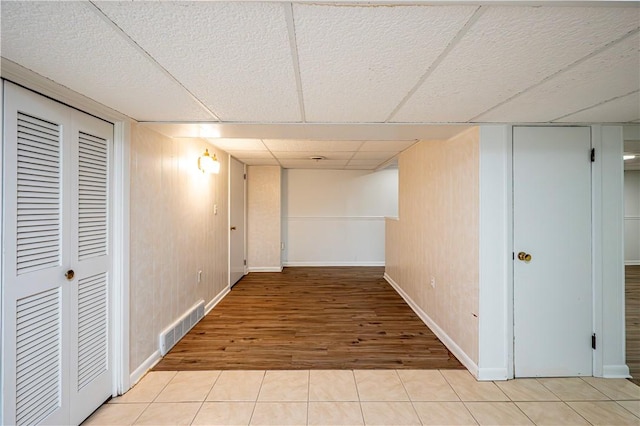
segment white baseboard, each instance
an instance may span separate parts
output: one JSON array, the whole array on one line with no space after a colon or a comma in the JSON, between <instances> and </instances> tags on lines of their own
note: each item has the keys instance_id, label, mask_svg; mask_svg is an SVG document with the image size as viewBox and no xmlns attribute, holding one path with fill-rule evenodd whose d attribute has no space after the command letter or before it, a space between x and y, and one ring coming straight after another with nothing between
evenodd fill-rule
<instances>
[{"instance_id":1,"label":"white baseboard","mask_svg":"<svg viewBox=\"0 0 640 426\"><path fill-rule=\"evenodd\" d=\"M640 265L640 260L627 260L629 261L625 261L625 265L628 266L636 266Z\"/></svg>"},{"instance_id":2,"label":"white baseboard","mask_svg":"<svg viewBox=\"0 0 640 426\"><path fill-rule=\"evenodd\" d=\"M347 266L385 266L385 261L289 261L282 264L287 267L324 267Z\"/></svg>"},{"instance_id":3,"label":"white baseboard","mask_svg":"<svg viewBox=\"0 0 640 426\"><path fill-rule=\"evenodd\" d=\"M407 303L418 316L433 332L443 343L470 372L473 375L479 380L489 380L487 379L481 379L479 376L478 367L464 351L433 321L413 300L385 271L384 278Z\"/></svg>"},{"instance_id":4,"label":"white baseboard","mask_svg":"<svg viewBox=\"0 0 640 426\"><path fill-rule=\"evenodd\" d=\"M249 273L254 272L282 272L283 267L281 266L279 267L249 267L248 270Z\"/></svg>"},{"instance_id":5,"label":"white baseboard","mask_svg":"<svg viewBox=\"0 0 640 426\"><path fill-rule=\"evenodd\" d=\"M131 373L130 378L130 387L132 387L152 368L160 361L161 357L159 350L157 350L149 356L146 360Z\"/></svg>"},{"instance_id":6,"label":"white baseboard","mask_svg":"<svg viewBox=\"0 0 640 426\"><path fill-rule=\"evenodd\" d=\"M603 378L629 378L631 377L629 369L627 365L603 365Z\"/></svg>"},{"instance_id":7,"label":"white baseboard","mask_svg":"<svg viewBox=\"0 0 640 426\"><path fill-rule=\"evenodd\" d=\"M479 367L478 369L477 380L482 381L501 381L508 380L508 373L506 368L485 368Z\"/></svg>"},{"instance_id":8,"label":"white baseboard","mask_svg":"<svg viewBox=\"0 0 640 426\"><path fill-rule=\"evenodd\" d=\"M230 290L229 286L227 286L210 301L205 305L205 308L204 317L230 292Z\"/></svg>"}]
</instances>

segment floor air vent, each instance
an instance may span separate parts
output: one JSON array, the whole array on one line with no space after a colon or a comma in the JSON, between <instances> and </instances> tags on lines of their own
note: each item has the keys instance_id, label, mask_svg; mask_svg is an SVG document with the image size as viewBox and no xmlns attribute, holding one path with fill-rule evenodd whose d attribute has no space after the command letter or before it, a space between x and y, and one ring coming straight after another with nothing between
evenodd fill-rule
<instances>
[{"instance_id":1,"label":"floor air vent","mask_svg":"<svg viewBox=\"0 0 640 426\"><path fill-rule=\"evenodd\" d=\"M159 337L160 354L163 356L196 324L204 317L204 301L203 299L187 311L181 317L162 332Z\"/></svg>"}]
</instances>

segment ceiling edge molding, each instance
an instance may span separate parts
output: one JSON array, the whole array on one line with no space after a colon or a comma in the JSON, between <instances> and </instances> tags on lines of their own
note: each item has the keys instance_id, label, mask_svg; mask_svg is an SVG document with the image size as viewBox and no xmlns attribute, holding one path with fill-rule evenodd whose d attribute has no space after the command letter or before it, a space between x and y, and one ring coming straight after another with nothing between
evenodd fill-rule
<instances>
[{"instance_id":1,"label":"ceiling edge molding","mask_svg":"<svg viewBox=\"0 0 640 426\"><path fill-rule=\"evenodd\" d=\"M124 114L75 91L18 64L2 56L0 66L0 76L4 79L31 90L39 93L45 96L74 108L101 118L113 121L134 121L136 120Z\"/></svg>"}]
</instances>

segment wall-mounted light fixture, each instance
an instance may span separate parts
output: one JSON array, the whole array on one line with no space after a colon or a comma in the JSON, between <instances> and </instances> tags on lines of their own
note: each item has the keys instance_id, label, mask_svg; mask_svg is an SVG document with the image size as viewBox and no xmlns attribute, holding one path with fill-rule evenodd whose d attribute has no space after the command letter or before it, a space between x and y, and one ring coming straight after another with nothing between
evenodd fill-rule
<instances>
[{"instance_id":1,"label":"wall-mounted light fixture","mask_svg":"<svg viewBox=\"0 0 640 426\"><path fill-rule=\"evenodd\" d=\"M220 163L217 158L214 152L213 157L209 154L208 149L205 149L205 151L198 159L198 168L204 173L209 173L218 174L220 170Z\"/></svg>"},{"instance_id":2,"label":"wall-mounted light fixture","mask_svg":"<svg viewBox=\"0 0 640 426\"><path fill-rule=\"evenodd\" d=\"M623 160L632 160L636 158L636 155L630 154L626 154L624 155L623 156Z\"/></svg>"}]
</instances>

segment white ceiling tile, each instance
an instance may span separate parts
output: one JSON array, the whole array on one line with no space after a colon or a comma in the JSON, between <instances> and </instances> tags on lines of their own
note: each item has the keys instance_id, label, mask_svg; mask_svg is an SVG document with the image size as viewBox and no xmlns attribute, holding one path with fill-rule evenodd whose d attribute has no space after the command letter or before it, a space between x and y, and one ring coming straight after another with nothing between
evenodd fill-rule
<instances>
[{"instance_id":1,"label":"white ceiling tile","mask_svg":"<svg viewBox=\"0 0 640 426\"><path fill-rule=\"evenodd\" d=\"M155 66L112 28L89 2L2 2L1 49L2 56L75 91L137 120L213 120L212 116L196 102L175 82Z\"/></svg>"},{"instance_id":2,"label":"white ceiling tile","mask_svg":"<svg viewBox=\"0 0 640 426\"><path fill-rule=\"evenodd\" d=\"M301 151L308 152L313 151L322 152L345 151L357 151L363 142L361 141L323 141L313 140L273 139L264 139L263 142L272 152L297 151Z\"/></svg>"},{"instance_id":3,"label":"white ceiling tile","mask_svg":"<svg viewBox=\"0 0 640 426\"><path fill-rule=\"evenodd\" d=\"M632 122L640 117L640 92L636 92L631 94L603 104L581 111L558 120L555 122L597 123L617 123Z\"/></svg>"},{"instance_id":4,"label":"white ceiling tile","mask_svg":"<svg viewBox=\"0 0 640 426\"><path fill-rule=\"evenodd\" d=\"M279 160L283 168L294 169L342 169L347 165L348 160L323 160L319 161L311 160Z\"/></svg>"},{"instance_id":5,"label":"white ceiling tile","mask_svg":"<svg viewBox=\"0 0 640 426\"><path fill-rule=\"evenodd\" d=\"M393 157L399 153L399 151L359 151L354 155L352 160L387 160Z\"/></svg>"},{"instance_id":6,"label":"white ceiling tile","mask_svg":"<svg viewBox=\"0 0 640 426\"><path fill-rule=\"evenodd\" d=\"M389 159L381 160L372 160L368 159L364 160L352 159L353 160L349 161L348 166L355 166L369 168L374 168L380 165Z\"/></svg>"},{"instance_id":7,"label":"white ceiling tile","mask_svg":"<svg viewBox=\"0 0 640 426\"><path fill-rule=\"evenodd\" d=\"M640 33L635 35L574 67L556 77L491 111L478 117L478 121L485 122L499 121L506 122L540 122L551 121L569 112L578 111L609 99L627 94L640 89Z\"/></svg>"},{"instance_id":8,"label":"white ceiling tile","mask_svg":"<svg viewBox=\"0 0 640 426\"><path fill-rule=\"evenodd\" d=\"M640 9L616 7L531 7L489 6L481 17L395 116L391 121L398 122L463 122L468 121L499 103L518 93L638 27L640 16Z\"/></svg>"},{"instance_id":9,"label":"white ceiling tile","mask_svg":"<svg viewBox=\"0 0 640 426\"><path fill-rule=\"evenodd\" d=\"M244 139L222 138L207 138L208 141L219 148L228 151L268 151L261 139Z\"/></svg>"},{"instance_id":10,"label":"white ceiling tile","mask_svg":"<svg viewBox=\"0 0 640 426\"><path fill-rule=\"evenodd\" d=\"M242 162L248 165L261 166L265 165L278 166L279 164L275 159L271 159L251 158L243 158L235 157L237 158Z\"/></svg>"},{"instance_id":11,"label":"white ceiling tile","mask_svg":"<svg viewBox=\"0 0 640 426\"><path fill-rule=\"evenodd\" d=\"M168 1L164 2L98 2L99 7L121 28L220 117L224 121L289 122L301 121L291 53L283 5L278 3L254 2L190 2Z\"/></svg>"},{"instance_id":12,"label":"white ceiling tile","mask_svg":"<svg viewBox=\"0 0 640 426\"><path fill-rule=\"evenodd\" d=\"M226 151L231 155L237 158L248 159L274 159L274 156L270 152L266 150L262 151L245 151L239 150L237 151Z\"/></svg>"},{"instance_id":13,"label":"white ceiling tile","mask_svg":"<svg viewBox=\"0 0 640 426\"><path fill-rule=\"evenodd\" d=\"M408 141L365 141L359 151L402 151L406 149L417 142L416 140L412 140Z\"/></svg>"},{"instance_id":14,"label":"white ceiling tile","mask_svg":"<svg viewBox=\"0 0 640 426\"><path fill-rule=\"evenodd\" d=\"M275 152L274 150L273 154L276 158L281 159L308 159L313 156L321 156L328 160L346 160L351 159L355 152L345 151L335 151L331 152L319 151L320 152L312 151L295 151Z\"/></svg>"},{"instance_id":15,"label":"white ceiling tile","mask_svg":"<svg viewBox=\"0 0 640 426\"><path fill-rule=\"evenodd\" d=\"M383 122L411 89L474 12L475 6L411 6L377 7L294 4L294 18L306 117L308 122Z\"/></svg>"}]
</instances>

